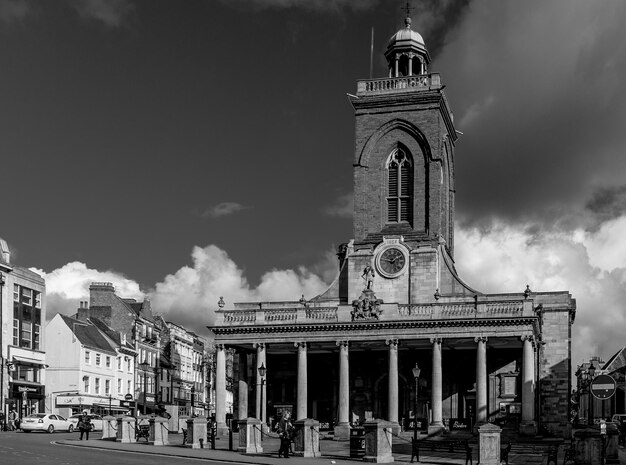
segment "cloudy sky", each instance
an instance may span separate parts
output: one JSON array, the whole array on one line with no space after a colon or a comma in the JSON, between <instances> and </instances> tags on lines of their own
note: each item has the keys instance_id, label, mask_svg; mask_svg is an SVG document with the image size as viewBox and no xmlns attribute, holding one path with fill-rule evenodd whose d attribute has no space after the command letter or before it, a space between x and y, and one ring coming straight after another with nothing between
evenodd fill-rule
<instances>
[{"instance_id":1,"label":"cloudy sky","mask_svg":"<svg viewBox=\"0 0 626 465\"><path fill-rule=\"evenodd\" d=\"M344 94L356 92L356 80L369 76L371 27L375 30L373 77L386 76L383 54L387 40L403 23L402 1L383 0L57 0L0 0L0 184L3 188L0 233L12 249L14 263L40 270L47 277L49 318L57 312L72 314L93 280L114 282L121 296L151 298L158 313L202 332L220 295L227 301L295 299L317 295L334 278L336 246L351 239L353 112ZM422 34L433 59L431 71L441 73L460 132L456 155L457 193L456 263L468 284L485 292L522 292L527 283L536 291L569 290L579 302L572 341L574 365L596 354L607 358L624 345L626 288L626 95L620 84L626 74L626 3L620 0L434 1L414 1L413 28Z\"/></svg>"}]
</instances>

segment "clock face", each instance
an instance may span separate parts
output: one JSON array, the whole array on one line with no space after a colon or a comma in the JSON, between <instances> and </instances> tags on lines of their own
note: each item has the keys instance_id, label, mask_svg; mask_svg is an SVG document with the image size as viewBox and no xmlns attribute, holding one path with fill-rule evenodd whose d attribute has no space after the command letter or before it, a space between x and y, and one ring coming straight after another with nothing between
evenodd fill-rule
<instances>
[{"instance_id":1,"label":"clock face","mask_svg":"<svg viewBox=\"0 0 626 465\"><path fill-rule=\"evenodd\" d=\"M387 277L394 277L400 274L406 266L406 256L401 250L395 247L391 247L384 250L379 256L377 261L380 273Z\"/></svg>"}]
</instances>

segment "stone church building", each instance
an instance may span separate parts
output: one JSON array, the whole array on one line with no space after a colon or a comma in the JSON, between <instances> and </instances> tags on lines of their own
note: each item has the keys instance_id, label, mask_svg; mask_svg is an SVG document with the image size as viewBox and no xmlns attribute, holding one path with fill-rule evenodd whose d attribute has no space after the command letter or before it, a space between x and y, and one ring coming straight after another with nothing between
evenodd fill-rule
<instances>
[{"instance_id":1,"label":"stone church building","mask_svg":"<svg viewBox=\"0 0 626 465\"><path fill-rule=\"evenodd\" d=\"M355 112L355 150L352 162L354 201L353 238L338 249L338 277L322 295L294 302L254 302L225 305L222 299L212 330L217 348L216 393L216 419L220 428L225 428L225 349L236 351L240 416L257 417L270 426L287 411L295 419L313 418L334 432L336 439L347 439L352 426L371 418L386 419L401 428L419 427L432 433L447 428L469 428L491 420L529 435L544 430L563 436L569 431L569 394L571 390L571 328L575 315L575 301L568 292L535 292L520 282L520 293L485 294L466 285L456 272L454 256L455 150L458 135L440 74L429 72L430 58L421 35L412 30L408 16L404 27L390 38L385 54L389 70L388 77L358 81L356 95L349 97Z\"/></svg>"}]
</instances>

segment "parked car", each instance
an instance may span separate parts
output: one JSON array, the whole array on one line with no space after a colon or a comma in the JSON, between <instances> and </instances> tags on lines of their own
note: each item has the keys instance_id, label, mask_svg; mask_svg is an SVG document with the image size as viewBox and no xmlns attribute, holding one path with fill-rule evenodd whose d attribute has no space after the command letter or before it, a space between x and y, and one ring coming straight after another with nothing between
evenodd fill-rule
<instances>
[{"instance_id":1,"label":"parked car","mask_svg":"<svg viewBox=\"0 0 626 465\"><path fill-rule=\"evenodd\" d=\"M620 425L626 421L626 414L614 414L612 417L612 421Z\"/></svg>"},{"instance_id":2,"label":"parked car","mask_svg":"<svg viewBox=\"0 0 626 465\"><path fill-rule=\"evenodd\" d=\"M21 421L20 427L24 432L28 433L32 431L46 431L51 434L55 431L66 431L71 432L74 430L74 426L65 418L63 416L54 414L36 413L24 417Z\"/></svg>"},{"instance_id":3,"label":"parked car","mask_svg":"<svg viewBox=\"0 0 626 465\"><path fill-rule=\"evenodd\" d=\"M92 431L97 431L95 430L101 431L103 427L102 416L95 414L88 414L92 424ZM73 426L73 430L78 431L78 423L83 414L76 414L69 417L69 421Z\"/></svg>"}]
</instances>

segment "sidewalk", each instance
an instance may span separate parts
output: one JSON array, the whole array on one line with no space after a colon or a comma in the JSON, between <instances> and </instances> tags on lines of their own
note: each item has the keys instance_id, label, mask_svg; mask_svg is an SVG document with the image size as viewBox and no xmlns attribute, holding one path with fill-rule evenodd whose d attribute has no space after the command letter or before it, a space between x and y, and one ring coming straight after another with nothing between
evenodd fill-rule
<instances>
[{"instance_id":1,"label":"sidewalk","mask_svg":"<svg viewBox=\"0 0 626 465\"><path fill-rule=\"evenodd\" d=\"M100 435L96 433L89 441L74 439L58 440L58 444L70 446L89 447L105 450L116 450L141 453L224 461L228 462L246 464L273 465L285 459L278 459L279 439L270 437L263 437L263 454L245 455L237 452L238 434L233 434L233 451L228 451L228 437L216 439L216 449L193 449L182 447L182 434L169 434L170 446L153 446L148 444L142 439L137 443L125 444L118 442L99 439ZM362 463L362 458L350 458L349 442L320 439L321 457L311 458L304 458L291 455L287 460L291 463L299 465L317 465L331 463L337 465L354 465L358 462ZM448 464L465 465L464 455L433 452L431 457L429 452L423 451L420 456L420 464ZM402 438L394 442L394 463L410 463L411 444ZM477 453L475 453L474 462L477 463Z\"/></svg>"}]
</instances>

